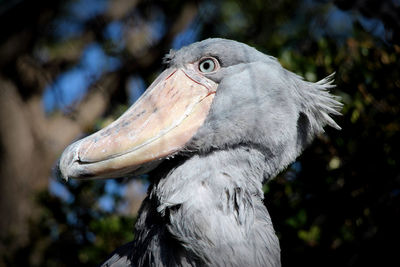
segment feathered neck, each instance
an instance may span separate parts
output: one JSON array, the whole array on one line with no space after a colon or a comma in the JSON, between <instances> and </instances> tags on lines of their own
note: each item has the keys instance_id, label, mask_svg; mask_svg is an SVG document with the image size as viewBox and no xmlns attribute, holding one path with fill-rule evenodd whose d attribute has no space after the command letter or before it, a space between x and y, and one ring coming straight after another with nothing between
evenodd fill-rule
<instances>
[{"instance_id":1,"label":"feathered neck","mask_svg":"<svg viewBox=\"0 0 400 267\"><path fill-rule=\"evenodd\" d=\"M280 266L280 255L279 242L276 236L267 210L263 203L262 183L264 176L265 156L259 150L246 147L237 147L233 149L214 151L205 155L194 155L173 168L166 174L157 179L149 190L149 195L142 206L136 226L136 238L131 260L140 266L145 265L157 266L178 265L243 266Z\"/></svg>"}]
</instances>

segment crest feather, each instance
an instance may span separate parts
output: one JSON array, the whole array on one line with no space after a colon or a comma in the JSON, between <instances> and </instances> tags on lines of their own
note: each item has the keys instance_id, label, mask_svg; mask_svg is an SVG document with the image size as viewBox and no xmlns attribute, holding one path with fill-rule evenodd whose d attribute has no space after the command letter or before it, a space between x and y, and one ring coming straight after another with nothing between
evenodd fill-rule
<instances>
[{"instance_id":1,"label":"crest feather","mask_svg":"<svg viewBox=\"0 0 400 267\"><path fill-rule=\"evenodd\" d=\"M301 80L301 82L297 84L297 88L302 90L298 93L301 97L301 104L303 111L309 120L311 133L317 134L324 131L323 128L326 124L340 131L341 127L330 117L333 115L341 115L340 111L343 105L340 102L340 97L333 95L328 91L337 86L333 85L335 72L332 74L321 80L314 83Z\"/></svg>"}]
</instances>

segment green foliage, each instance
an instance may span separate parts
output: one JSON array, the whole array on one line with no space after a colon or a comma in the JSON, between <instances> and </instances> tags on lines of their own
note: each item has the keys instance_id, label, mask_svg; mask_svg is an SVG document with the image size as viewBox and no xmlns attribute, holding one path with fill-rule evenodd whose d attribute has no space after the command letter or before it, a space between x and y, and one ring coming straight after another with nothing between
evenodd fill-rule
<instances>
[{"instance_id":1,"label":"green foliage","mask_svg":"<svg viewBox=\"0 0 400 267\"><path fill-rule=\"evenodd\" d=\"M78 183L74 182L69 188L74 196L72 200L64 201L57 197L52 195L47 192L43 192L38 195L37 202L40 206L42 211L37 221L32 222L30 232L30 242L26 247L20 248L12 259L6 259L7 266L97 266L109 254L116 248L122 244L133 240L133 233L134 217L118 214L112 214L105 212L98 206L97 201L99 197L104 193L104 182L86 182Z\"/></svg>"},{"instance_id":2,"label":"green foliage","mask_svg":"<svg viewBox=\"0 0 400 267\"><path fill-rule=\"evenodd\" d=\"M314 246L318 245L318 242L320 237L320 233L321 231L319 227L315 225L314 225L308 230L299 230L298 233L298 237L308 244L310 246Z\"/></svg>"}]
</instances>

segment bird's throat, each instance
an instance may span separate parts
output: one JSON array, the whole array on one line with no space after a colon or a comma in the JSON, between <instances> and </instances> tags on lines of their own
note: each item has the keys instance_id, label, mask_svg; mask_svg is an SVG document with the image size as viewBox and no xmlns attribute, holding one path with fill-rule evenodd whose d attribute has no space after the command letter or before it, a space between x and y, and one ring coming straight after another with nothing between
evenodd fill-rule
<instances>
[{"instance_id":1,"label":"bird's throat","mask_svg":"<svg viewBox=\"0 0 400 267\"><path fill-rule=\"evenodd\" d=\"M254 264L254 259L248 256L251 255L261 259L266 255L276 262L280 262L279 258L274 258L271 249L279 247L268 212L263 203L263 195L262 188L264 156L258 151L240 147L230 150L216 151L202 156L196 155L186 159L182 158L174 159L170 167L179 162L178 166L161 175L161 178L156 180L151 189L149 196L145 201L142 209L157 210L156 214L144 211L137 222L149 222L151 217L155 224L160 223L167 226L164 231L156 233L163 236L148 236L152 234L145 230L136 233L145 235L138 240L174 240L174 246L179 250L184 250L184 255L195 255L196 257L209 256L201 259L203 264L212 265L221 264L220 260L228 262L233 259L243 266ZM144 225L137 225L138 230L149 226ZM164 162L161 169L166 169L168 162ZM138 246L150 246L150 244L138 244ZM163 244L166 248L172 244ZM270 247L265 246L267 240ZM245 250L253 247L252 251ZM167 253L176 253L172 250Z\"/></svg>"}]
</instances>

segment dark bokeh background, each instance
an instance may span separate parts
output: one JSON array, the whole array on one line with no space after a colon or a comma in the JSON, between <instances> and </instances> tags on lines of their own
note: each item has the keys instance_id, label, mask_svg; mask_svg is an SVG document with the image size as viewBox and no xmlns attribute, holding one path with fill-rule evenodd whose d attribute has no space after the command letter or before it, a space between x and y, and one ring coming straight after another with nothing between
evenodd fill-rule
<instances>
[{"instance_id":1,"label":"dark bokeh background","mask_svg":"<svg viewBox=\"0 0 400 267\"><path fill-rule=\"evenodd\" d=\"M0 0L0 266L92 266L101 262L111 250L134 238L132 231L137 210L147 186L146 178L88 182L71 181L64 185L57 176L55 164L65 146L77 138L101 128L114 119L133 103L163 68L162 57L169 50L209 37L224 37L244 42L278 58L282 65L312 81L316 81L335 71L337 87L333 93L342 97L344 115L336 119L343 129L339 131L329 129L314 142L294 164L265 187L265 200L281 242L283 266L397 266L400 247L400 141L400 0L354 0L321 1L313 0L292 1L286 0L163 1L133 0Z\"/></svg>"}]
</instances>

